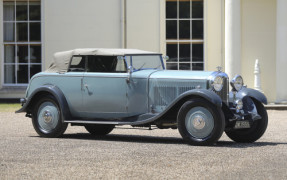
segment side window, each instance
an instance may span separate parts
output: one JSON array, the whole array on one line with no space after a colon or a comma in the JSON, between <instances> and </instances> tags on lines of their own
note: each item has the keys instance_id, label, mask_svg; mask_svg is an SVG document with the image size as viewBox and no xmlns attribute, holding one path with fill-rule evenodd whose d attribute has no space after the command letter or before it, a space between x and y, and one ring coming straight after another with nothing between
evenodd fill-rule
<instances>
[{"instance_id":1,"label":"side window","mask_svg":"<svg viewBox=\"0 0 287 180\"><path fill-rule=\"evenodd\" d=\"M117 73L126 72L126 66L123 59L121 63L121 61L118 61L117 56L88 56L87 72L100 72L113 73Z\"/></svg>"},{"instance_id":2,"label":"side window","mask_svg":"<svg viewBox=\"0 0 287 180\"><path fill-rule=\"evenodd\" d=\"M116 70L114 71L119 72L126 72L126 65L124 59L120 60L117 60Z\"/></svg>"},{"instance_id":3,"label":"side window","mask_svg":"<svg viewBox=\"0 0 287 180\"><path fill-rule=\"evenodd\" d=\"M84 72L85 70L85 58L81 56L73 56L71 61L70 66L68 71L73 72Z\"/></svg>"}]
</instances>

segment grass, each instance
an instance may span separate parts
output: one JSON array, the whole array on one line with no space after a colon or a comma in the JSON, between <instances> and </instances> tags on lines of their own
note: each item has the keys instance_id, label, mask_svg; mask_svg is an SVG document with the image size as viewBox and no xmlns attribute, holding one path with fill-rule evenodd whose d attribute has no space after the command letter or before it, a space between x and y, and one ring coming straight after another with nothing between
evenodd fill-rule
<instances>
[{"instance_id":1,"label":"grass","mask_svg":"<svg viewBox=\"0 0 287 180\"><path fill-rule=\"evenodd\" d=\"M0 103L0 112L14 112L19 109L21 108L21 104L17 103L18 104L9 104L5 103L5 104Z\"/></svg>"}]
</instances>

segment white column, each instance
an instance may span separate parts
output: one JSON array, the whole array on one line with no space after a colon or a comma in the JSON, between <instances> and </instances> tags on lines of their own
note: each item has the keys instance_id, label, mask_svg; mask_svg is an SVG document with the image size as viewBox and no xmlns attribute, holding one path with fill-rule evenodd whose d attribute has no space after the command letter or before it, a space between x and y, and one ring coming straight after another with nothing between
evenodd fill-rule
<instances>
[{"instance_id":1,"label":"white column","mask_svg":"<svg viewBox=\"0 0 287 180\"><path fill-rule=\"evenodd\" d=\"M240 0L225 0L225 72L228 74L230 79L234 77L237 74L241 74L241 12L240 14L241 8L241 4Z\"/></svg>"},{"instance_id":2,"label":"white column","mask_svg":"<svg viewBox=\"0 0 287 180\"><path fill-rule=\"evenodd\" d=\"M277 43L276 50L276 98L276 102L279 103L287 103L287 83L286 79L287 75L287 19L286 21L287 13L287 1L285 0L277 0L277 29L276 36L277 40L276 45Z\"/></svg>"}]
</instances>

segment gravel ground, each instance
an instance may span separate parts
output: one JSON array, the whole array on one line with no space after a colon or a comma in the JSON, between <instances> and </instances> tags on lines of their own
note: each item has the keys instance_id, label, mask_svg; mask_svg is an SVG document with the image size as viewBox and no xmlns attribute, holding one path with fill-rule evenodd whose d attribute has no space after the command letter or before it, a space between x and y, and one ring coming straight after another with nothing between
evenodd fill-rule
<instances>
[{"instance_id":1,"label":"gravel ground","mask_svg":"<svg viewBox=\"0 0 287 180\"><path fill-rule=\"evenodd\" d=\"M29 118L25 118L23 114L15 114L11 112L0 112L0 179L81 179L172 179L176 178L181 179L287 179L287 111L281 111L269 110L269 126L264 136L255 143L248 144L234 143L224 134L215 147L198 147L186 145L182 140L177 130L154 130L132 129L128 126L123 126L115 129L110 135L102 137L92 137L87 133L83 127L74 127L69 126L65 134L62 138L49 139L45 138L40 138L33 129L32 124Z\"/></svg>"}]
</instances>

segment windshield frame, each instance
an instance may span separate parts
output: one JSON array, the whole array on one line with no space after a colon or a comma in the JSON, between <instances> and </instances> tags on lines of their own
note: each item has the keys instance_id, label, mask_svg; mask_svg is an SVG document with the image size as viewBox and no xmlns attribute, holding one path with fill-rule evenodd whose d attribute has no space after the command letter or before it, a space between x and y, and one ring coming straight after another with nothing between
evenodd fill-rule
<instances>
[{"instance_id":1,"label":"windshield frame","mask_svg":"<svg viewBox=\"0 0 287 180\"><path fill-rule=\"evenodd\" d=\"M161 67L161 70L165 70L165 66L163 60L162 54L127 54L129 55L125 55L124 58L126 60L127 65L129 65L133 67L133 71L138 71L148 69L160 69L158 68L145 68L135 69L135 67L133 65L133 57L136 56L159 56L160 61L162 69ZM128 61L127 57L129 57L129 61L131 62L127 62Z\"/></svg>"}]
</instances>

